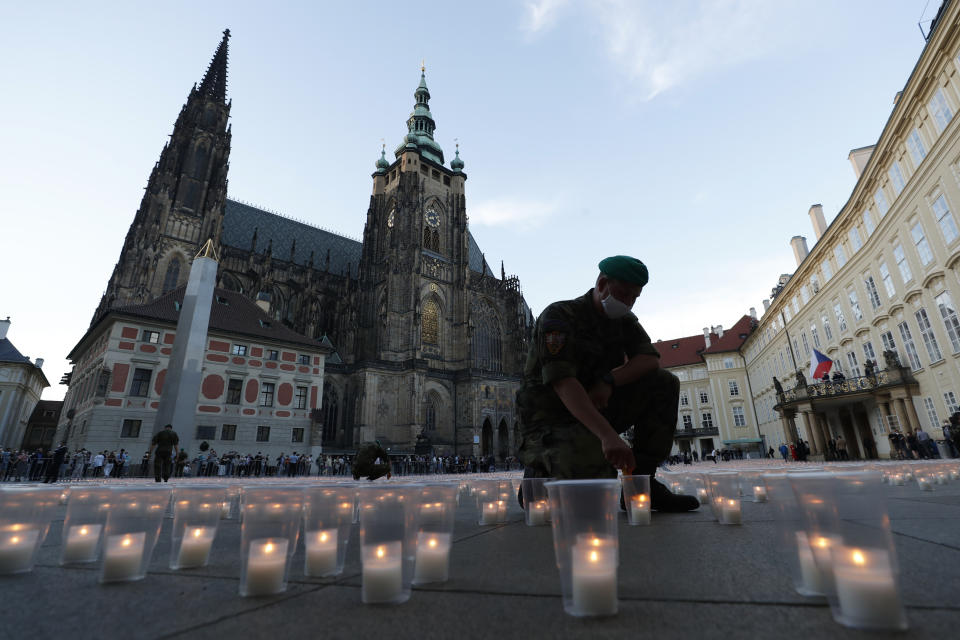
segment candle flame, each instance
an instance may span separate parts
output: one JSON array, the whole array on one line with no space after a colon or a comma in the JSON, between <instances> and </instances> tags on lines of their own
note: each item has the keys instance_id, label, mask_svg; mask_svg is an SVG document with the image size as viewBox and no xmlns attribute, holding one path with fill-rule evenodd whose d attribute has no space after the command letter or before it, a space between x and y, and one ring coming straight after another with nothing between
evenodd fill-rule
<instances>
[{"instance_id":1,"label":"candle flame","mask_svg":"<svg viewBox=\"0 0 960 640\"><path fill-rule=\"evenodd\" d=\"M728 506L732 507L736 505L737 504L736 500L733 499L729 499L727 502Z\"/></svg>"},{"instance_id":2,"label":"candle flame","mask_svg":"<svg viewBox=\"0 0 960 640\"><path fill-rule=\"evenodd\" d=\"M635 501L641 505L647 502L648 498L646 494L640 494L636 496L635 497Z\"/></svg>"},{"instance_id":3,"label":"candle flame","mask_svg":"<svg viewBox=\"0 0 960 640\"><path fill-rule=\"evenodd\" d=\"M435 538L431 538L428 542L428 546L432 548L438 547L437 546L438 542Z\"/></svg>"},{"instance_id":4,"label":"candle flame","mask_svg":"<svg viewBox=\"0 0 960 640\"><path fill-rule=\"evenodd\" d=\"M79 535L80 535L84 536L88 534L88 530L87 527L84 526L79 529Z\"/></svg>"},{"instance_id":5,"label":"candle flame","mask_svg":"<svg viewBox=\"0 0 960 640\"><path fill-rule=\"evenodd\" d=\"M853 551L852 556L852 561L858 566L864 566L866 563L866 559L863 553L858 549Z\"/></svg>"},{"instance_id":6,"label":"candle flame","mask_svg":"<svg viewBox=\"0 0 960 640\"><path fill-rule=\"evenodd\" d=\"M10 538L11 545L12 544L17 544L21 541L20 540L19 536L14 536Z\"/></svg>"},{"instance_id":7,"label":"candle flame","mask_svg":"<svg viewBox=\"0 0 960 640\"><path fill-rule=\"evenodd\" d=\"M273 543L268 543L264 545L264 553L267 554L273 553L274 549L274 547Z\"/></svg>"},{"instance_id":8,"label":"candle flame","mask_svg":"<svg viewBox=\"0 0 960 640\"><path fill-rule=\"evenodd\" d=\"M192 534L194 538L199 538L202 534L202 528L198 527L193 529Z\"/></svg>"},{"instance_id":9,"label":"candle flame","mask_svg":"<svg viewBox=\"0 0 960 640\"><path fill-rule=\"evenodd\" d=\"M814 539L814 543L817 547L822 548L827 548L830 544L827 538L821 536Z\"/></svg>"},{"instance_id":10,"label":"candle flame","mask_svg":"<svg viewBox=\"0 0 960 640\"><path fill-rule=\"evenodd\" d=\"M590 541L592 546L599 547L601 543L600 539L595 537ZM597 552L592 552L595 553Z\"/></svg>"},{"instance_id":11,"label":"candle flame","mask_svg":"<svg viewBox=\"0 0 960 640\"><path fill-rule=\"evenodd\" d=\"M386 554L385 555L385 550L383 546L378 546L376 552L377 558L380 559L384 558Z\"/></svg>"},{"instance_id":12,"label":"candle flame","mask_svg":"<svg viewBox=\"0 0 960 640\"><path fill-rule=\"evenodd\" d=\"M595 563L599 561L599 555L597 551L591 551L589 555L589 559L590 561Z\"/></svg>"},{"instance_id":13,"label":"candle flame","mask_svg":"<svg viewBox=\"0 0 960 640\"><path fill-rule=\"evenodd\" d=\"M128 547L132 545L132 538L128 536L123 538L121 542L121 546L126 547Z\"/></svg>"},{"instance_id":14,"label":"candle flame","mask_svg":"<svg viewBox=\"0 0 960 640\"><path fill-rule=\"evenodd\" d=\"M322 542L327 542L327 541L329 537L327 533L328 532L321 532L318 537L319 541Z\"/></svg>"}]
</instances>

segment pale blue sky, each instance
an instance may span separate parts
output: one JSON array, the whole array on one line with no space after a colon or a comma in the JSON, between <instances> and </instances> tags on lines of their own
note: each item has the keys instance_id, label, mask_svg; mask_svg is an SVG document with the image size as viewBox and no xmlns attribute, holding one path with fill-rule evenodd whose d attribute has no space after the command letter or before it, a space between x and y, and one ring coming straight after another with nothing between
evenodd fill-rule
<instances>
[{"instance_id":1,"label":"pale blue sky","mask_svg":"<svg viewBox=\"0 0 960 640\"><path fill-rule=\"evenodd\" d=\"M470 3L412 2L104 2L7 4L0 27L0 222L0 317L11 316L10 338L26 356L46 358L47 398L62 398L59 376L69 368L65 356L84 333L112 269L154 163L192 84L200 79L225 27L232 29L228 92L233 101L229 195L356 237L361 236L381 137L391 151L401 140L424 58L438 140L450 161L458 137L467 173L467 202L472 231L492 264L516 275L535 314L551 301L577 296L592 286L598 260L612 253L631 253L648 263L652 280L634 309L654 340L696 334L706 325L730 325L769 294L779 274L794 271L790 236L814 237L806 210L821 201L829 222L845 202L855 182L847 152L875 142L924 44L917 22L933 17L939 0L749 1L535 0Z\"/></svg>"}]
</instances>

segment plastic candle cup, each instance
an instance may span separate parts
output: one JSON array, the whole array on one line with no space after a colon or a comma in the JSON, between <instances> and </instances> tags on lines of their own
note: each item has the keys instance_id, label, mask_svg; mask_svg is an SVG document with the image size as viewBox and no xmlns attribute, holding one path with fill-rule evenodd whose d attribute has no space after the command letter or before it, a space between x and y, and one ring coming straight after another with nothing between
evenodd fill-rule
<instances>
[{"instance_id":1,"label":"plastic candle cup","mask_svg":"<svg viewBox=\"0 0 960 640\"><path fill-rule=\"evenodd\" d=\"M529 526L540 526L548 524L548 520L547 515L549 510L547 500L536 500L535 502L525 503L526 523Z\"/></svg>"},{"instance_id":2,"label":"plastic candle cup","mask_svg":"<svg viewBox=\"0 0 960 640\"><path fill-rule=\"evenodd\" d=\"M142 579L146 573L172 493L170 487L119 487L110 490L109 508L103 530L103 557L100 582L132 581Z\"/></svg>"},{"instance_id":3,"label":"plastic candle cup","mask_svg":"<svg viewBox=\"0 0 960 640\"><path fill-rule=\"evenodd\" d=\"M418 551L419 518L421 505L423 501L424 485L403 484L398 484L363 486L360 490L360 554L362 565L362 583L361 594L362 602L369 604L398 604L409 600ZM436 499L428 498L428 502L435 503Z\"/></svg>"},{"instance_id":4,"label":"plastic candle cup","mask_svg":"<svg viewBox=\"0 0 960 640\"><path fill-rule=\"evenodd\" d=\"M759 485L753 486L753 492L754 502L767 502L767 492L765 486Z\"/></svg>"},{"instance_id":5,"label":"plastic candle cup","mask_svg":"<svg viewBox=\"0 0 960 640\"><path fill-rule=\"evenodd\" d=\"M363 550L362 593L362 601L369 604L374 603L394 603L403 597L403 575L401 554L402 542L384 544L371 545Z\"/></svg>"},{"instance_id":6,"label":"plastic candle cup","mask_svg":"<svg viewBox=\"0 0 960 640\"><path fill-rule=\"evenodd\" d=\"M723 500L721 507L721 514L720 523L727 525L738 525L742 523L741 508L740 501L734 498L730 498Z\"/></svg>"},{"instance_id":7,"label":"plastic candle cup","mask_svg":"<svg viewBox=\"0 0 960 640\"><path fill-rule=\"evenodd\" d=\"M418 537L415 563L414 584L444 582L448 579L449 565L449 555L451 547L451 534L445 533L421 532Z\"/></svg>"},{"instance_id":8,"label":"plastic candle cup","mask_svg":"<svg viewBox=\"0 0 960 640\"><path fill-rule=\"evenodd\" d=\"M112 491L108 489L80 489L76 488L71 491L63 524L63 543L60 560L61 564L94 562L98 559L101 539L110 506Z\"/></svg>"},{"instance_id":9,"label":"plastic candle cup","mask_svg":"<svg viewBox=\"0 0 960 640\"><path fill-rule=\"evenodd\" d=\"M449 562L455 518L457 486L450 483L434 483L425 485L420 492L421 504L419 513L418 532L416 539L415 564L413 584L420 584L445 582L449 575Z\"/></svg>"},{"instance_id":10,"label":"plastic candle cup","mask_svg":"<svg viewBox=\"0 0 960 640\"><path fill-rule=\"evenodd\" d=\"M622 484L615 479L607 480L565 480L546 483L550 501L555 554L560 577L563 606L566 613L577 617L613 615L617 613L618 520L617 515Z\"/></svg>"},{"instance_id":11,"label":"plastic candle cup","mask_svg":"<svg viewBox=\"0 0 960 640\"><path fill-rule=\"evenodd\" d=\"M179 569L205 566L208 562L210 553L222 515L222 504L229 503L227 488L222 486L201 485L190 487L179 487L174 491L173 508L174 517L171 532L171 552L169 565L171 569Z\"/></svg>"},{"instance_id":12,"label":"plastic candle cup","mask_svg":"<svg viewBox=\"0 0 960 640\"><path fill-rule=\"evenodd\" d=\"M12 525L11 530L0 533L0 574L10 574L26 572L32 569L34 553L37 546L40 533L38 529L29 529L24 525Z\"/></svg>"},{"instance_id":13,"label":"plastic candle cup","mask_svg":"<svg viewBox=\"0 0 960 640\"><path fill-rule=\"evenodd\" d=\"M208 560L215 534L215 530L208 527L196 526L187 528L181 541L177 561L178 568L200 567L206 565Z\"/></svg>"},{"instance_id":14,"label":"plastic candle cup","mask_svg":"<svg viewBox=\"0 0 960 640\"><path fill-rule=\"evenodd\" d=\"M627 520L630 525L649 525L651 521L650 500L650 475L625 475L621 477L622 494L627 514Z\"/></svg>"},{"instance_id":15,"label":"plastic candle cup","mask_svg":"<svg viewBox=\"0 0 960 640\"><path fill-rule=\"evenodd\" d=\"M484 525L490 525L497 524L499 519L499 508L497 502L487 502L482 505L479 524Z\"/></svg>"},{"instance_id":16,"label":"plastic candle cup","mask_svg":"<svg viewBox=\"0 0 960 640\"><path fill-rule=\"evenodd\" d=\"M40 487L20 486L0 487L0 574L11 574L31 571L40 547L49 529L51 521L60 499L61 489L53 486Z\"/></svg>"},{"instance_id":17,"label":"plastic candle cup","mask_svg":"<svg viewBox=\"0 0 960 640\"><path fill-rule=\"evenodd\" d=\"M649 525L651 522L650 500L646 494L639 494L632 497L629 504L629 524L634 525Z\"/></svg>"},{"instance_id":18,"label":"plastic candle cup","mask_svg":"<svg viewBox=\"0 0 960 640\"><path fill-rule=\"evenodd\" d=\"M545 483L551 479L543 478L523 478L521 482L521 490L525 515L525 525L530 526L542 526L550 523L550 514L549 501Z\"/></svg>"},{"instance_id":19,"label":"plastic candle cup","mask_svg":"<svg viewBox=\"0 0 960 640\"><path fill-rule=\"evenodd\" d=\"M287 486L268 486L259 485L243 487L241 538L241 568L239 590L241 596L260 596L280 593L286 590L286 572L291 558L297 546L301 522L304 511L304 489Z\"/></svg>"},{"instance_id":20,"label":"plastic candle cup","mask_svg":"<svg viewBox=\"0 0 960 640\"><path fill-rule=\"evenodd\" d=\"M303 525L305 550L304 565L304 574L308 576L323 577L339 575L343 569L355 505L356 490L354 485L320 486L308 487L304 493Z\"/></svg>"}]
</instances>

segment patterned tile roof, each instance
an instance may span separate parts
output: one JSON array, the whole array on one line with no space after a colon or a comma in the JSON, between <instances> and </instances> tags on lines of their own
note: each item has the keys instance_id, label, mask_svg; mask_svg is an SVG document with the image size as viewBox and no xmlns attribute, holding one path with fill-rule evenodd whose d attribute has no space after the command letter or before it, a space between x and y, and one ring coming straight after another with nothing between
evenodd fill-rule
<instances>
[{"instance_id":1,"label":"patterned tile roof","mask_svg":"<svg viewBox=\"0 0 960 640\"><path fill-rule=\"evenodd\" d=\"M319 341L313 340L290 329L267 314L251 300L239 293L217 288L215 292L215 299L212 305L209 323L209 329L286 343L302 345L318 351L328 350ZM111 309L108 315L120 314L173 323L178 322L179 306L183 301L186 284L161 296L149 303Z\"/></svg>"},{"instance_id":2,"label":"patterned tile roof","mask_svg":"<svg viewBox=\"0 0 960 640\"><path fill-rule=\"evenodd\" d=\"M264 252L271 242L273 255L279 259L288 259L291 247L296 239L294 261L298 264L307 264L313 251L315 268L323 268L328 250L330 254L330 272L337 274L346 273L349 268L350 278L356 278L363 245L359 241L231 199L226 200L221 242L225 245L246 251L250 250L255 231L257 236L255 252ZM469 266L472 271L494 276L472 234L468 230L469 250Z\"/></svg>"}]
</instances>

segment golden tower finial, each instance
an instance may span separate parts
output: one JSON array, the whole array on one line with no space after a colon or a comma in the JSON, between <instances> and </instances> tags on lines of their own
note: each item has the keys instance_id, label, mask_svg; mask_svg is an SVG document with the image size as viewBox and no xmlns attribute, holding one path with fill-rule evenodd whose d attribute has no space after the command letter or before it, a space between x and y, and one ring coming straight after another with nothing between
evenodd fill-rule
<instances>
[{"instance_id":1,"label":"golden tower finial","mask_svg":"<svg viewBox=\"0 0 960 640\"><path fill-rule=\"evenodd\" d=\"M215 262L219 262L219 257L217 253L214 245L211 238L206 241L206 242L195 257L200 258L198 257L210 258L214 260Z\"/></svg>"},{"instance_id":2,"label":"golden tower finial","mask_svg":"<svg viewBox=\"0 0 960 640\"><path fill-rule=\"evenodd\" d=\"M422 59L421 64L421 73L424 74L425 72L425 59Z\"/></svg>"}]
</instances>

